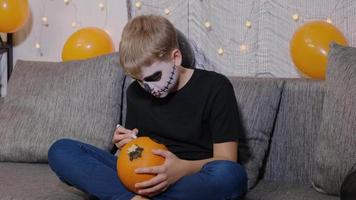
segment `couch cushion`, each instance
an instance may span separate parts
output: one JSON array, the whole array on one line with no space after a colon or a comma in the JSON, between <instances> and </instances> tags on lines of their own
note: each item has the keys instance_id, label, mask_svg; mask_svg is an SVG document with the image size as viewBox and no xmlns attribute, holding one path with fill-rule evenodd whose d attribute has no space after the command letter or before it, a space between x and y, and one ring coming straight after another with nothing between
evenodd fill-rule
<instances>
[{"instance_id":1,"label":"couch cushion","mask_svg":"<svg viewBox=\"0 0 356 200\"><path fill-rule=\"evenodd\" d=\"M323 194L317 192L313 189L311 185L295 184L284 182L260 181L255 188L248 192L244 200L339 200L339 197Z\"/></svg>"},{"instance_id":2,"label":"couch cushion","mask_svg":"<svg viewBox=\"0 0 356 200\"><path fill-rule=\"evenodd\" d=\"M316 162L313 175L313 184L319 189L331 194L339 194L341 185L348 172L356 162L356 85L356 48L340 46L334 43L331 47L328 58L328 62L326 84L326 92L324 100L322 120L316 140L319 143L315 146L314 157Z\"/></svg>"},{"instance_id":3,"label":"couch cushion","mask_svg":"<svg viewBox=\"0 0 356 200\"><path fill-rule=\"evenodd\" d=\"M121 90L124 74L122 70L118 65L118 54L115 53L95 58L81 61L61 62L18 61L15 67L8 86L8 93L0 107L0 161L46 162L48 148L56 139L64 137L78 139L107 150L112 146L111 141L115 126L120 121Z\"/></svg>"},{"instance_id":4,"label":"couch cushion","mask_svg":"<svg viewBox=\"0 0 356 200\"><path fill-rule=\"evenodd\" d=\"M259 177L259 172L262 166L269 145L269 141L279 104L283 81L275 79L231 77L230 80L233 84L239 111L239 113L243 127L242 126L243 131L240 135L239 146L239 156L238 154L239 161L245 168L247 172L249 188L253 187L256 183Z\"/></svg>"},{"instance_id":5,"label":"couch cushion","mask_svg":"<svg viewBox=\"0 0 356 200\"><path fill-rule=\"evenodd\" d=\"M315 138L319 129L322 112L325 87L324 81L319 81L307 79L285 79L282 96L272 137L265 170L264 179L269 180L275 180L298 183L306 183L310 184L310 179L313 167L313 148L316 142Z\"/></svg>"},{"instance_id":6,"label":"couch cushion","mask_svg":"<svg viewBox=\"0 0 356 200\"><path fill-rule=\"evenodd\" d=\"M0 181L1 185L0 190L0 195L1 199L28 200L42 200L46 199L51 200L81 200L90 198L87 195L80 191L61 182L50 169L47 164L14 163L0 162Z\"/></svg>"}]
</instances>

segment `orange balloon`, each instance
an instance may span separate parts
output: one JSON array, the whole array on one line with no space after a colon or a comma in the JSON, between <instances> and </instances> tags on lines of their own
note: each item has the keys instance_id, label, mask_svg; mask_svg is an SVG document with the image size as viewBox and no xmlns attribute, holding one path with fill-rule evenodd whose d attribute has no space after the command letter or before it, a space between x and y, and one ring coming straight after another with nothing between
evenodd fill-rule
<instances>
[{"instance_id":1,"label":"orange balloon","mask_svg":"<svg viewBox=\"0 0 356 200\"><path fill-rule=\"evenodd\" d=\"M98 28L92 27L88 27L79 30L72 34L67 40L63 48L62 53L62 60L65 61L76 60L80 60L95 57L97 56L114 52L114 45L112 40L108 34L104 31Z\"/></svg>"},{"instance_id":2,"label":"orange balloon","mask_svg":"<svg viewBox=\"0 0 356 200\"><path fill-rule=\"evenodd\" d=\"M303 25L297 29L292 38L290 42L290 52L292 60L301 73L308 77L316 79L325 79L326 73L327 57L329 50L329 44L333 41L339 44L343 45L347 45L347 41L343 34L336 27L329 23L322 21L313 21Z\"/></svg>"},{"instance_id":3,"label":"orange balloon","mask_svg":"<svg viewBox=\"0 0 356 200\"><path fill-rule=\"evenodd\" d=\"M161 165L165 162L165 158L158 155L153 154L152 151L154 149L160 149L167 150L167 148L162 144L157 143L148 137L138 137L138 138L124 145L124 146L120 151L117 161L117 172L119 177L121 181L130 191L134 192L138 192L136 188L135 189L135 184L141 182L148 180L156 176L152 174L141 174L135 173L135 169L137 168L155 166Z\"/></svg>"},{"instance_id":4,"label":"orange balloon","mask_svg":"<svg viewBox=\"0 0 356 200\"><path fill-rule=\"evenodd\" d=\"M30 12L29 5L27 0L0 0L0 32L11 33L15 32L21 28L22 28L24 24L25 24L29 17Z\"/></svg>"}]
</instances>

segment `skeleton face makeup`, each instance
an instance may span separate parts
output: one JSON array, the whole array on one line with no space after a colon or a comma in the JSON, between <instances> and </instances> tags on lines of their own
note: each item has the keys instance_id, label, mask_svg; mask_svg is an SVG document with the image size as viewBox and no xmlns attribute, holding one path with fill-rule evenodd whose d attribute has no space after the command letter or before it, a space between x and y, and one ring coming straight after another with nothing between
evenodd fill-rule
<instances>
[{"instance_id":1,"label":"skeleton face makeup","mask_svg":"<svg viewBox=\"0 0 356 200\"><path fill-rule=\"evenodd\" d=\"M138 80L141 86L148 92L154 96L158 98L162 98L167 96L174 88L176 85L178 81L178 70L174 63L168 62L156 62L151 65L152 66L142 68L142 80Z\"/></svg>"}]
</instances>

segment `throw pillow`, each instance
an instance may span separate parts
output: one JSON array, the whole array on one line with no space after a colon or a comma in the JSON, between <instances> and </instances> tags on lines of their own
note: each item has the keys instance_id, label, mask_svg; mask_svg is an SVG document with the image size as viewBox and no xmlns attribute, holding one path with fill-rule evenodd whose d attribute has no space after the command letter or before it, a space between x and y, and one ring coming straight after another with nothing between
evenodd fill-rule
<instances>
[{"instance_id":1,"label":"throw pillow","mask_svg":"<svg viewBox=\"0 0 356 200\"><path fill-rule=\"evenodd\" d=\"M261 169L270 143L270 139L280 100L283 85L283 81L274 79L256 78L231 77L230 80L233 84L243 131L240 135L238 150L238 154L239 163L245 167L248 177L248 186L250 189L255 186L259 178Z\"/></svg>"},{"instance_id":2,"label":"throw pillow","mask_svg":"<svg viewBox=\"0 0 356 200\"><path fill-rule=\"evenodd\" d=\"M314 165L312 181L318 191L323 191L330 194L339 194L341 185L347 173L356 162L356 73L356 48L339 46L333 42L328 57L328 61L326 81L326 93L324 99L322 119L317 138L314 153L315 165Z\"/></svg>"},{"instance_id":3,"label":"throw pillow","mask_svg":"<svg viewBox=\"0 0 356 200\"><path fill-rule=\"evenodd\" d=\"M0 107L0 161L39 162L46 162L48 148L57 139L66 137L80 140L107 150L112 146L111 141L115 126L120 120L121 99L122 93L121 88L124 77L124 73L118 65L118 53L106 55L86 60L66 62L56 62L18 61L8 84L8 93Z\"/></svg>"}]
</instances>

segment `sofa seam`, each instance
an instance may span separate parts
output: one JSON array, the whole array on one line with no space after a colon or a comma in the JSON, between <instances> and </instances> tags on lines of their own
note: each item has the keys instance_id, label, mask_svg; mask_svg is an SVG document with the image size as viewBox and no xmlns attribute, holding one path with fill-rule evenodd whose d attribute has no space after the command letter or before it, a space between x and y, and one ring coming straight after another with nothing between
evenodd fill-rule
<instances>
[{"instance_id":1,"label":"sofa seam","mask_svg":"<svg viewBox=\"0 0 356 200\"><path fill-rule=\"evenodd\" d=\"M284 80L282 80L282 84L278 103L275 116L273 120L273 124L268 142L268 148L267 148L265 156L262 162L262 165L259 171L259 176L258 180L260 180L264 178L266 171L267 163L269 155L271 150L272 138L273 138L276 125L277 120L280 114L280 107L282 100L283 94L285 89L286 81Z\"/></svg>"}]
</instances>

